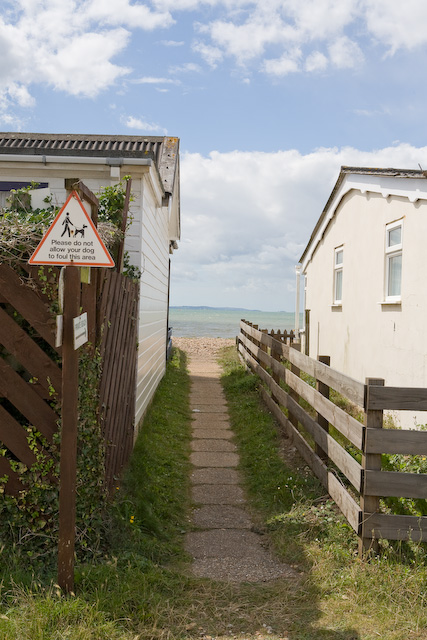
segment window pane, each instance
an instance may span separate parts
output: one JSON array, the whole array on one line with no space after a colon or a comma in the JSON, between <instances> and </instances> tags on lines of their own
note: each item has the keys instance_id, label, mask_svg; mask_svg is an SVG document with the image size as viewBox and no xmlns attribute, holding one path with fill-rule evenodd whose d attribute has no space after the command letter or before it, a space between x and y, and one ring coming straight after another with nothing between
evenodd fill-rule
<instances>
[{"instance_id":1,"label":"window pane","mask_svg":"<svg viewBox=\"0 0 427 640\"><path fill-rule=\"evenodd\" d=\"M338 250L340 251L336 251L336 257L335 264L338 265L342 264L343 262L343 250Z\"/></svg>"},{"instance_id":2,"label":"window pane","mask_svg":"<svg viewBox=\"0 0 427 640\"><path fill-rule=\"evenodd\" d=\"M390 247L401 244L402 240L402 230L401 225L397 227L389 230L388 233L388 247Z\"/></svg>"},{"instance_id":3,"label":"window pane","mask_svg":"<svg viewBox=\"0 0 427 640\"><path fill-rule=\"evenodd\" d=\"M399 255L391 256L389 258L388 285L388 296L401 296L401 280L402 260L402 256L400 253Z\"/></svg>"},{"instance_id":4,"label":"window pane","mask_svg":"<svg viewBox=\"0 0 427 640\"><path fill-rule=\"evenodd\" d=\"M338 302L342 300L342 281L343 271L338 269L335 273L335 302Z\"/></svg>"}]
</instances>

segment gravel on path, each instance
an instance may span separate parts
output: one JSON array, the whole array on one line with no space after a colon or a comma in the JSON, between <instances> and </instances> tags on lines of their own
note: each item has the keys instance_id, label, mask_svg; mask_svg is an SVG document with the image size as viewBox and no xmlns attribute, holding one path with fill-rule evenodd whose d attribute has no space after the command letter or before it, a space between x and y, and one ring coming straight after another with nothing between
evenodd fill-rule
<instances>
[{"instance_id":1,"label":"gravel on path","mask_svg":"<svg viewBox=\"0 0 427 640\"><path fill-rule=\"evenodd\" d=\"M220 349L224 347L229 347L235 345L235 340L227 338L199 337L190 338L182 337L172 337L172 345L186 352L189 356L194 355L205 356L209 358L217 354Z\"/></svg>"}]
</instances>

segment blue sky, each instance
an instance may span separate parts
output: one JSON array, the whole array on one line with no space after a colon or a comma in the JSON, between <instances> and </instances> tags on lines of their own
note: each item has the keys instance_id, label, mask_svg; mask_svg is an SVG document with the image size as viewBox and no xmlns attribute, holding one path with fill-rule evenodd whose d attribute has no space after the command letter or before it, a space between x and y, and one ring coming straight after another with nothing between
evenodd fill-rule
<instances>
[{"instance_id":1,"label":"blue sky","mask_svg":"<svg viewBox=\"0 0 427 640\"><path fill-rule=\"evenodd\" d=\"M294 309L294 268L343 165L427 168L425 111L427 54L427 3L423 0L206 0L157 0L142 2L98 0L3 0L0 11L0 120L3 131L60 132L178 136L181 140L182 240L173 257L171 304L237 306L267 310Z\"/></svg>"}]
</instances>

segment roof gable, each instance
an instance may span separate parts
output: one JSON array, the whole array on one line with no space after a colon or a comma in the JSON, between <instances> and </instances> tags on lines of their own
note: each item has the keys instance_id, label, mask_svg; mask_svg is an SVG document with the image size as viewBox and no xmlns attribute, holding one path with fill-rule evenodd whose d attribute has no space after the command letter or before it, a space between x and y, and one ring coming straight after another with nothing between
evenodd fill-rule
<instances>
[{"instance_id":1,"label":"roof gable","mask_svg":"<svg viewBox=\"0 0 427 640\"><path fill-rule=\"evenodd\" d=\"M323 236L330 221L335 214L340 203L345 195L352 190L357 190L362 193L371 192L380 194L385 198L391 195L405 197L411 202L415 202L420 199L427 199L427 172L422 170L386 169L342 166L336 183L310 237L309 241L300 259L303 272Z\"/></svg>"}]
</instances>

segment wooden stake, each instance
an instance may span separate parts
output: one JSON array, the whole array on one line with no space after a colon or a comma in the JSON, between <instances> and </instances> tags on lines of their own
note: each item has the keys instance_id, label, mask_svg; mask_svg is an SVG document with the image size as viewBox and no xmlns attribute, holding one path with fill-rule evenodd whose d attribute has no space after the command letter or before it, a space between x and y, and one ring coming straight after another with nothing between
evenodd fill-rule
<instances>
[{"instance_id":1,"label":"wooden stake","mask_svg":"<svg viewBox=\"0 0 427 640\"><path fill-rule=\"evenodd\" d=\"M73 328L73 319L79 315L80 305L80 273L78 267L67 266L65 271L64 294L63 340L62 353L63 358L62 371L62 426L60 464L59 521L58 564L58 584L64 592L69 593L74 590L74 558L75 536L76 502L76 479L78 396L78 352L74 349Z\"/></svg>"},{"instance_id":2,"label":"wooden stake","mask_svg":"<svg viewBox=\"0 0 427 640\"><path fill-rule=\"evenodd\" d=\"M329 386L322 382L318 380L316 382L316 389L325 397L329 399L330 390ZM315 451L320 458L323 462L328 463L328 453L322 449L322 447L316 443L315 446ZM329 423L327 419L323 417L320 413L317 413L317 421L320 426L329 434ZM330 366L330 356L318 356L318 361L327 365Z\"/></svg>"},{"instance_id":3,"label":"wooden stake","mask_svg":"<svg viewBox=\"0 0 427 640\"><path fill-rule=\"evenodd\" d=\"M379 496L374 496L366 495L365 490L364 481L360 498L360 508L362 512L361 521L361 531L359 539L359 556L363 557L370 552L378 553L378 540L373 538L369 522L369 516L379 512ZM369 390L370 386L384 386L385 382L384 379L374 378L366 378L365 425L368 428L383 429L383 410L370 410L370 405ZM366 452L366 437L361 462L363 470L381 470L381 454L372 454Z\"/></svg>"}]
</instances>

